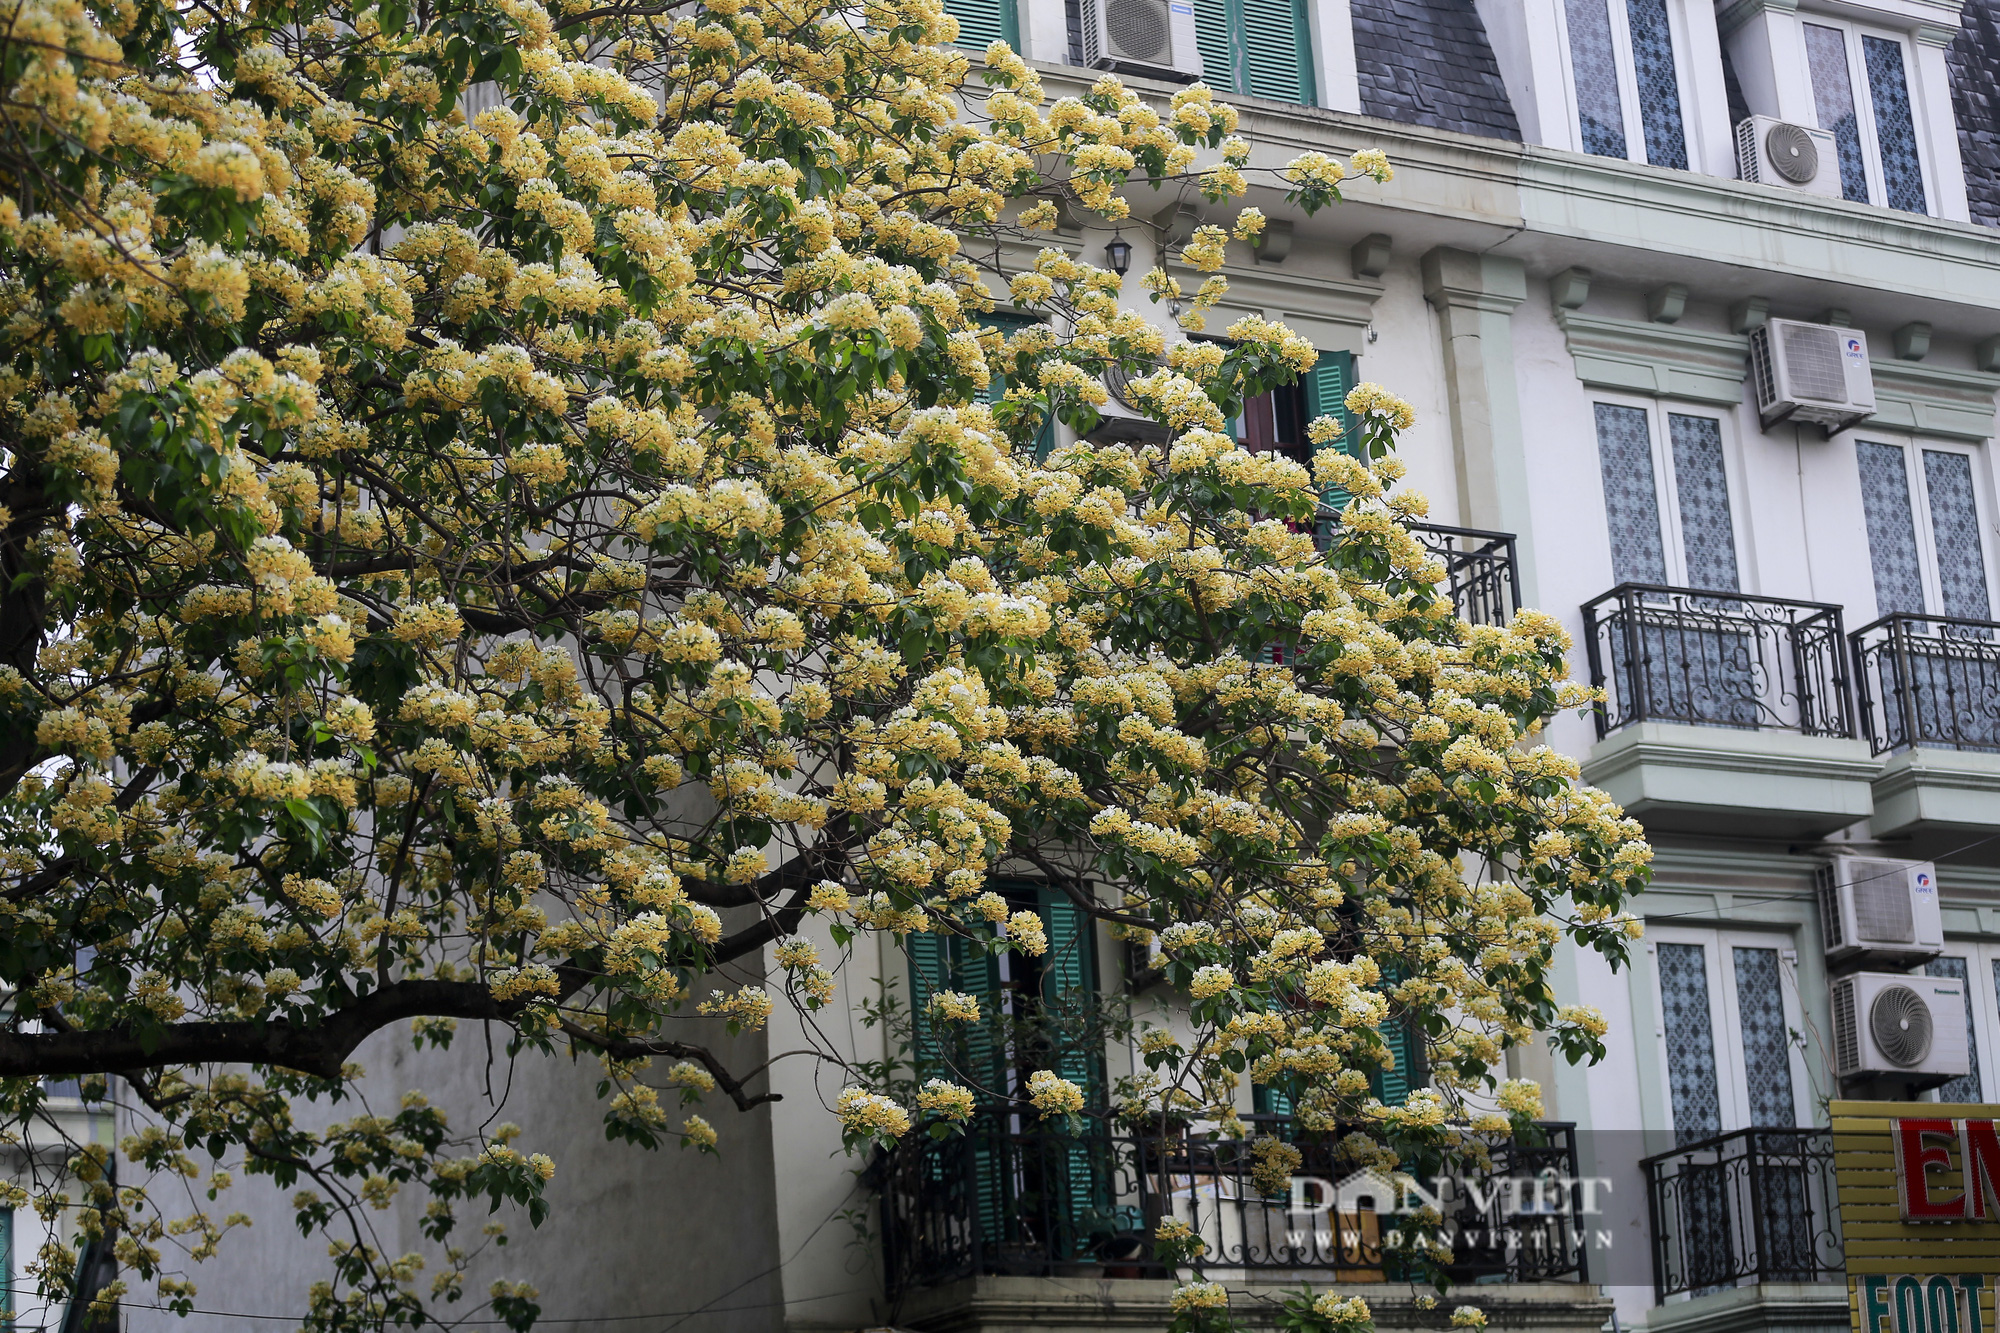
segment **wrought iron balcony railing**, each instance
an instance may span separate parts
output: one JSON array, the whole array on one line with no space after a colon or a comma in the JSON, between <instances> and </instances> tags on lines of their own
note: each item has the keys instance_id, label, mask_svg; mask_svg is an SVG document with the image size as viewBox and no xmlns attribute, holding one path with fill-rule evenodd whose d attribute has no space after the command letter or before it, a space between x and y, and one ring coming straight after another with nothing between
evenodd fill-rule
<instances>
[{"instance_id":1,"label":"wrought iron balcony railing","mask_svg":"<svg viewBox=\"0 0 2000 1333\"><path fill-rule=\"evenodd\" d=\"M2000 622L1900 613L1885 617L1853 633L1852 649L1859 686L1862 726L1876 754L1913 747L2000 751Z\"/></svg>"},{"instance_id":2,"label":"wrought iron balcony railing","mask_svg":"<svg viewBox=\"0 0 2000 1333\"><path fill-rule=\"evenodd\" d=\"M1448 589L1461 618L1472 624L1504 624L1521 606L1515 534L1418 523L1410 528L1421 544L1446 562Z\"/></svg>"},{"instance_id":3,"label":"wrought iron balcony railing","mask_svg":"<svg viewBox=\"0 0 2000 1333\"><path fill-rule=\"evenodd\" d=\"M1166 1276L1152 1256L1156 1228L1167 1218L1185 1222L1206 1244L1202 1271L1294 1273L1337 1281L1399 1280L1394 1243L1405 1212L1420 1206L1414 1195L1398 1199L1388 1181L1357 1172L1340 1152L1341 1134L1295 1134L1287 1116L1254 1116L1257 1131L1288 1138L1304 1158L1285 1192L1266 1194L1254 1180L1251 1143L1178 1129L1168 1133L1110 1133L1092 1127L1077 1135L1031 1126L998 1111L977 1116L964 1135L940 1140L914 1135L877 1162L888 1288L897 1293L977 1274ZM1584 1237L1573 1125L1542 1124L1540 1145L1503 1144L1495 1148L1492 1173L1473 1189L1439 1194L1455 1280L1585 1281Z\"/></svg>"},{"instance_id":4,"label":"wrought iron balcony railing","mask_svg":"<svg viewBox=\"0 0 2000 1333\"><path fill-rule=\"evenodd\" d=\"M1684 1293L1699 1295L1749 1283L1839 1280L1845 1271L1836 1196L1831 1130L1777 1128L1745 1130L1704 1139L1645 1160L1657 1301Z\"/></svg>"},{"instance_id":5,"label":"wrought iron balcony railing","mask_svg":"<svg viewBox=\"0 0 2000 1333\"><path fill-rule=\"evenodd\" d=\"M1582 607L1592 684L1608 693L1597 714L1598 736L1643 720L1746 729L1784 729L1810 735L1851 737L1855 732L1840 607L1726 592L1626 583Z\"/></svg>"}]
</instances>

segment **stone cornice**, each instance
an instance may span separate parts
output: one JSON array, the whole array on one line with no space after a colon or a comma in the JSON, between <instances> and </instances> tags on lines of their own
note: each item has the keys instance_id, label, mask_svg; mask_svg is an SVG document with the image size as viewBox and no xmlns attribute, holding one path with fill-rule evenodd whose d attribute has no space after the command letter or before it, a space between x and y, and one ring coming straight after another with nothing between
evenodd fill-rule
<instances>
[{"instance_id":1,"label":"stone cornice","mask_svg":"<svg viewBox=\"0 0 2000 1333\"><path fill-rule=\"evenodd\" d=\"M1361 332L1374 320L1374 304L1385 288L1378 281L1335 278L1290 270L1290 264L1276 269L1226 264L1219 274L1230 284L1227 293L1209 321L1207 332L1220 335L1227 322L1246 310L1286 324L1321 350L1360 350ZM1168 268L1190 296L1208 276L1170 261Z\"/></svg>"},{"instance_id":2,"label":"stone cornice","mask_svg":"<svg viewBox=\"0 0 2000 1333\"><path fill-rule=\"evenodd\" d=\"M1726 302L1740 296L1752 276L1775 301L1834 303L1844 288L1855 300L1884 291L1959 311L1906 309L1894 319L1938 319L1940 330L1984 336L2000 324L2000 231L1766 185L1253 98L1217 94L1240 110L1243 132L1252 144L1250 200L1274 215L1291 215L1275 172L1304 151L1343 155L1364 147L1382 148L1398 171L1386 186L1363 179L1346 182L1347 209L1371 214L1363 224L1400 237L1419 229L1426 241L1503 254L1519 249L1539 271L1580 263L1607 273L1668 262L1696 300ZM1087 89L1086 72L1041 64L1047 97L1074 95ZM1126 83L1164 104L1177 86L1133 77ZM1915 7L1948 19L1948 4ZM1134 208L1146 212L1142 191L1133 191Z\"/></svg>"},{"instance_id":3,"label":"stone cornice","mask_svg":"<svg viewBox=\"0 0 2000 1333\"><path fill-rule=\"evenodd\" d=\"M1568 310L1557 310L1557 323L1562 329L1580 381L1588 387L1731 406L1742 403L1748 344L1746 337L1686 329L1647 322L1587 316Z\"/></svg>"},{"instance_id":4,"label":"stone cornice","mask_svg":"<svg viewBox=\"0 0 2000 1333\"><path fill-rule=\"evenodd\" d=\"M1877 413L1858 429L1865 431L1870 427L1905 429L1918 434L1975 442L1994 436L1995 396L2000 390L2000 374L1946 368L1894 360L1872 360Z\"/></svg>"}]
</instances>

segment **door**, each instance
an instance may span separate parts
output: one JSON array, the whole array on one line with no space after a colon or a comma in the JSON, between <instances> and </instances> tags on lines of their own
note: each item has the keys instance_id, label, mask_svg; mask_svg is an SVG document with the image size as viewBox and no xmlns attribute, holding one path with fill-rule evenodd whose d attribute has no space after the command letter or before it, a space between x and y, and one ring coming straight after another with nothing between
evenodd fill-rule
<instances>
[{"instance_id":1,"label":"door","mask_svg":"<svg viewBox=\"0 0 2000 1333\"><path fill-rule=\"evenodd\" d=\"M1753 1132L1794 1128L1805 1118L1809 1088L1798 1034L1803 1030L1796 989L1796 953L1790 937L1750 932L1664 928L1652 932L1661 1056L1675 1141L1688 1151L1671 1183L1671 1248L1696 1294L1729 1285L1745 1272L1762 1272L1767 1280L1803 1279L1813 1273L1813 1183L1795 1136Z\"/></svg>"},{"instance_id":2,"label":"door","mask_svg":"<svg viewBox=\"0 0 2000 1333\"><path fill-rule=\"evenodd\" d=\"M1651 404L1599 400L1593 407L1615 582L1650 585L1653 590L1625 597L1605 626L1619 712L1626 717L1743 727L1756 726L1760 715L1758 658L1760 638L1744 625L1743 604L1713 594L1742 590L1723 420L1715 414Z\"/></svg>"},{"instance_id":3,"label":"door","mask_svg":"<svg viewBox=\"0 0 2000 1333\"><path fill-rule=\"evenodd\" d=\"M1903 744L1935 744L1978 749L2000 748L2000 676L1991 647L1994 631L1985 624L1953 624L1950 620L1988 622L1993 616L1983 495L1990 483L1981 449L1942 443L1863 438L1855 444L1878 616L1944 617L1904 621L1899 651L1872 654L1864 663L1871 694L1880 699L1888 736Z\"/></svg>"}]
</instances>

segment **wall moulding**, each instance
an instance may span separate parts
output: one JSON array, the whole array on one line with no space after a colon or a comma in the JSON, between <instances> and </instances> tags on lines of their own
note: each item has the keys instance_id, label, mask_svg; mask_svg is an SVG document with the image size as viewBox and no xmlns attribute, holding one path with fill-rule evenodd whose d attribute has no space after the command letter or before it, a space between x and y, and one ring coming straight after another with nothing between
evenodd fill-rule
<instances>
[{"instance_id":1,"label":"wall moulding","mask_svg":"<svg viewBox=\"0 0 2000 1333\"><path fill-rule=\"evenodd\" d=\"M1749 340L1743 336L1685 329L1649 322L1587 316L1566 310L1556 312L1580 381L1587 387L1651 396L1668 397L1731 407L1743 402Z\"/></svg>"},{"instance_id":2,"label":"wall moulding","mask_svg":"<svg viewBox=\"0 0 2000 1333\"><path fill-rule=\"evenodd\" d=\"M1363 351L1363 333L1374 318L1374 306L1384 289L1381 282L1332 278L1289 272L1280 274L1228 263L1220 272L1230 285L1225 300L1208 313L1206 333L1220 335L1235 318L1249 313L1283 323L1323 351ZM1207 276L1176 263L1169 263L1169 271L1178 278L1190 298Z\"/></svg>"},{"instance_id":3,"label":"wall moulding","mask_svg":"<svg viewBox=\"0 0 2000 1333\"><path fill-rule=\"evenodd\" d=\"M2000 374L1954 369L1904 361L1871 359L1877 405L1876 414L1856 429L1864 432L1871 426L1971 442L1987 440L1995 435L1995 394L2000 391Z\"/></svg>"}]
</instances>

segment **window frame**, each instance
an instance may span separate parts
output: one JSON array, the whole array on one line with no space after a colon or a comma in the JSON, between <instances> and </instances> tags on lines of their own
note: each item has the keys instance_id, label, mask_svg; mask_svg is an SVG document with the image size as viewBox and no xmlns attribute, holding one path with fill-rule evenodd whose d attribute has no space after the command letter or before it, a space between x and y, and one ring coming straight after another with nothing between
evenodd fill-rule
<instances>
[{"instance_id":1,"label":"window frame","mask_svg":"<svg viewBox=\"0 0 2000 1333\"><path fill-rule=\"evenodd\" d=\"M1615 80L1618 90L1625 143L1625 161L1649 165L1627 0L1605 0L1610 28ZM1680 0L1663 0L1674 57L1674 69L1687 171L1700 171L1699 128L1691 111L1696 101L1688 70L1690 48L1687 20ZM1575 62L1570 40L1567 3L1553 5L1561 50L1560 66L1567 109L1567 134L1572 150L1588 153L1583 144Z\"/></svg>"},{"instance_id":2,"label":"window frame","mask_svg":"<svg viewBox=\"0 0 2000 1333\"><path fill-rule=\"evenodd\" d=\"M1686 403L1678 400L1593 391L1589 397L1594 432L1596 403L1641 410L1647 414L1649 445L1668 587L1690 588L1677 472L1674 465L1669 416L1676 415L1699 417L1718 422L1739 587L1733 591L1756 595L1749 541L1747 493L1733 411L1711 404ZM1602 455L1598 453L1599 510L1604 520L1607 550L1615 582L1616 554L1611 545L1610 516L1603 497Z\"/></svg>"},{"instance_id":3,"label":"window frame","mask_svg":"<svg viewBox=\"0 0 2000 1333\"><path fill-rule=\"evenodd\" d=\"M1927 473L1921 457L1925 452L1958 453L1969 458L1974 505L1981 541L1982 574L1988 595L1989 615L2000 618L2000 585L1996 585L1996 545L2000 545L2000 532L1996 532L1990 461L1985 445L1932 438L1893 430L1873 430L1864 425L1849 432L1850 456L1854 457L1853 476L1861 478L1857 447L1861 442L1901 448L1924 599L1923 615L1950 616L1945 608ZM1876 598L1874 584L1875 552L1869 547L1870 597ZM1877 604L1876 619L1891 613ZM1865 534L1865 508L1861 519Z\"/></svg>"},{"instance_id":4,"label":"window frame","mask_svg":"<svg viewBox=\"0 0 2000 1333\"><path fill-rule=\"evenodd\" d=\"M1996 977L1995 965L2000 962L2000 943L1981 940L1948 940L1940 957L1961 958L1967 963L1968 985L1973 995L1973 1028L1969 1036L1978 1057L1981 1102L2000 1102L2000 977ZM1931 1090L1921 1094L1922 1099L1934 1103L1939 1100L1939 1090Z\"/></svg>"},{"instance_id":5,"label":"window frame","mask_svg":"<svg viewBox=\"0 0 2000 1333\"><path fill-rule=\"evenodd\" d=\"M1703 946L1710 1001L1710 1025L1717 1076L1717 1097L1724 1135L1750 1128L1748 1076L1741 1041L1724 1040L1740 1030L1733 951L1737 947L1774 949L1778 954L1780 995L1785 1015L1795 1126L1814 1124L1816 1082L1804 1047L1793 1035L1806 1036L1811 1030L1805 1018L1799 980L1797 930L1655 925L1649 921L1646 931L1648 982L1655 1021L1655 1054L1658 1070L1663 1129L1673 1132L1672 1074L1665 1031L1666 1014L1657 949L1660 943ZM1727 952L1731 966L1723 964Z\"/></svg>"},{"instance_id":6,"label":"window frame","mask_svg":"<svg viewBox=\"0 0 2000 1333\"><path fill-rule=\"evenodd\" d=\"M1870 206L1889 208L1887 182L1883 171L1873 89L1869 80L1862 37L1896 42L1902 51L1905 94L1911 108L1913 138L1921 172L1926 207L1920 216L1941 217L1936 155L1926 128L1916 48L1910 33L1817 10L1798 10L1798 69L1804 74L1808 90L1814 91L1804 29L1808 24L1841 31L1854 106ZM1832 127L1818 126L1815 91L1814 126L1831 132Z\"/></svg>"}]
</instances>

